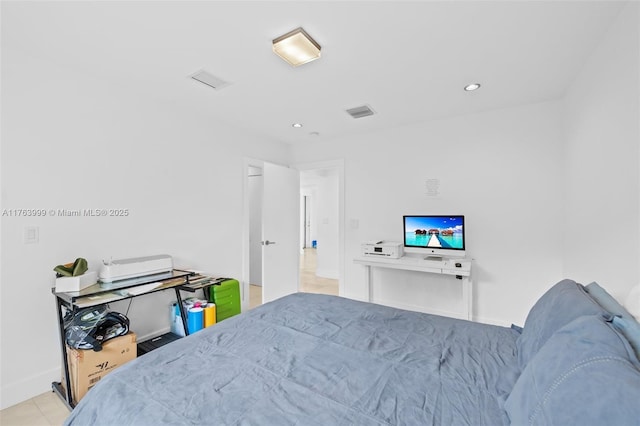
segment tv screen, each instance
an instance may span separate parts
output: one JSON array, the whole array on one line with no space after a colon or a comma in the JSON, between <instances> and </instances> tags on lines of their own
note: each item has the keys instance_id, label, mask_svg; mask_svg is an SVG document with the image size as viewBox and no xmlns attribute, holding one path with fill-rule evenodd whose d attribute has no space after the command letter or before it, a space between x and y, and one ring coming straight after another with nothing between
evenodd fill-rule
<instances>
[{"instance_id":1,"label":"tv screen","mask_svg":"<svg viewBox=\"0 0 640 426\"><path fill-rule=\"evenodd\" d=\"M462 254L465 250L464 221L464 216L460 215L414 215L412 216L403 216L404 238L404 248L424 249L424 252L439 255Z\"/></svg>"}]
</instances>

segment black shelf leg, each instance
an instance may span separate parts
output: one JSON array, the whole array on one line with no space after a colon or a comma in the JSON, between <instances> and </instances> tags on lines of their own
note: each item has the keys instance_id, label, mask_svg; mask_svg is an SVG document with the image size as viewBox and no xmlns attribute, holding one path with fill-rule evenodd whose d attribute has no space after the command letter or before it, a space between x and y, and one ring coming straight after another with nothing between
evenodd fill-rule
<instances>
[{"instance_id":1,"label":"black shelf leg","mask_svg":"<svg viewBox=\"0 0 640 426\"><path fill-rule=\"evenodd\" d=\"M189 335L187 319L187 316L184 310L184 308L179 288L175 288L176 295L178 306L179 312L180 312L184 327L185 335L185 337Z\"/></svg>"},{"instance_id":2,"label":"black shelf leg","mask_svg":"<svg viewBox=\"0 0 640 426\"><path fill-rule=\"evenodd\" d=\"M52 388L63 400L71 411L74 407L71 386L71 382L70 378L65 339L65 333L62 309L63 305L60 299L56 297L56 303L59 327L59 334L61 347L63 371L65 385L63 389L61 382L52 382Z\"/></svg>"}]
</instances>

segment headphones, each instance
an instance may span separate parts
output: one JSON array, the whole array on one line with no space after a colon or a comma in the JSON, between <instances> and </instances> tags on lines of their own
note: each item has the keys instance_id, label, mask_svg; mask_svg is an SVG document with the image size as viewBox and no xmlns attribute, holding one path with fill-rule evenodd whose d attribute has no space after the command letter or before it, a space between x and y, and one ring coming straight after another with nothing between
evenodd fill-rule
<instances>
[{"instance_id":1,"label":"headphones","mask_svg":"<svg viewBox=\"0 0 640 426\"><path fill-rule=\"evenodd\" d=\"M70 315L65 322L65 335L67 344L76 349L91 349L97 352L102 350L102 344L111 339L128 333L130 324L129 320L125 315L118 312L108 311L103 305L102 307L84 309Z\"/></svg>"}]
</instances>

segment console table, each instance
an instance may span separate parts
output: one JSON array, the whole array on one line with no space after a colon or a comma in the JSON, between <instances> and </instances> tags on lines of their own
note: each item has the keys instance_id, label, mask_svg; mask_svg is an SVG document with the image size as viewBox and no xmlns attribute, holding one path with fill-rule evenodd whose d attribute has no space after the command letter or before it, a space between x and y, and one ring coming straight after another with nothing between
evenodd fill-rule
<instances>
[{"instance_id":1,"label":"console table","mask_svg":"<svg viewBox=\"0 0 640 426\"><path fill-rule=\"evenodd\" d=\"M450 275L462 281L462 296L465 302L465 311L463 314L467 320L472 320L473 308L472 304L473 300L473 294L471 274L471 258L433 260L415 256L406 255L398 259L393 259L385 257L363 256L354 259L354 263L365 266L365 280L368 290L368 301L373 302L372 267L415 271L433 274Z\"/></svg>"}]
</instances>

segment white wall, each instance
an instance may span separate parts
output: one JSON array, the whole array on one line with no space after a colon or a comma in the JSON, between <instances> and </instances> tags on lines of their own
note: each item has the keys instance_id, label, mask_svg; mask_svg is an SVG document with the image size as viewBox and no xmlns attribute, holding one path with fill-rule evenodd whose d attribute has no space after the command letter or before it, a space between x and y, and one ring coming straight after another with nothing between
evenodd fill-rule
<instances>
[{"instance_id":1,"label":"white wall","mask_svg":"<svg viewBox=\"0 0 640 426\"><path fill-rule=\"evenodd\" d=\"M562 278L562 191L559 183L562 179L562 111L560 102L550 102L390 129L382 132L324 141L320 144L293 150L293 161L303 163L343 157L345 161L345 296L359 299L367 299L363 267L352 262L359 253L361 242L373 239L400 240L402 236L402 214L442 214L453 213L466 215L468 254L474 258L475 306L474 318L495 323L522 323L530 307L542 291ZM454 282L436 279L426 284L424 274L402 271L376 271L374 277L376 301L386 304L439 313L460 312L461 287ZM426 196L425 181L429 178L439 178L441 195L434 199Z\"/></svg>"},{"instance_id":2,"label":"white wall","mask_svg":"<svg viewBox=\"0 0 640 426\"><path fill-rule=\"evenodd\" d=\"M288 148L212 122L209 117L197 117L156 101L137 96L133 90L108 84L30 57L3 39L2 52L2 209L34 208L45 209L121 208L130 210L128 217L2 217L1 286L1 408L49 390L52 381L60 379L61 358L54 300L50 290L54 277L53 266L85 257L91 269L97 269L102 259L131 257L165 253L172 255L177 266L190 266L226 276L242 277L242 194L245 157L260 158L278 163L287 163ZM133 299L128 314L137 333L142 336L153 334L163 325L169 327L167 305L175 296L166 291L153 296ZM23 244L24 226L39 227L39 244ZM127 304L112 304L117 311L126 312ZM150 310L157 310L157 316L149 315Z\"/></svg>"},{"instance_id":3,"label":"white wall","mask_svg":"<svg viewBox=\"0 0 640 426\"><path fill-rule=\"evenodd\" d=\"M294 148L294 161L300 162L345 157L346 206L345 295L365 300L363 267L352 265L361 241L372 239L401 239L400 215L408 213L461 213L467 216L468 253L474 258L475 319L494 323L522 323L533 302L552 284L564 276L585 283L596 280L622 301L633 285L640 282L640 186L639 29L640 14L638 2L629 2L582 70L563 100L388 130L387 132L326 141L319 147ZM427 283L421 273L378 271L374 275L376 302L446 314L461 307L453 303L462 291L440 279ZM441 197L429 198L424 195L425 178L438 178L441 182ZM591 230L611 223L617 231L593 234Z\"/></svg>"},{"instance_id":4,"label":"white wall","mask_svg":"<svg viewBox=\"0 0 640 426\"><path fill-rule=\"evenodd\" d=\"M564 254L564 274L583 282L597 281L619 300L624 301L632 286L640 282L640 191L639 160L640 130L639 3L629 2L607 34L594 51L568 92L565 100L566 118L566 135L565 192L566 210L564 226L565 243Z\"/></svg>"}]
</instances>

